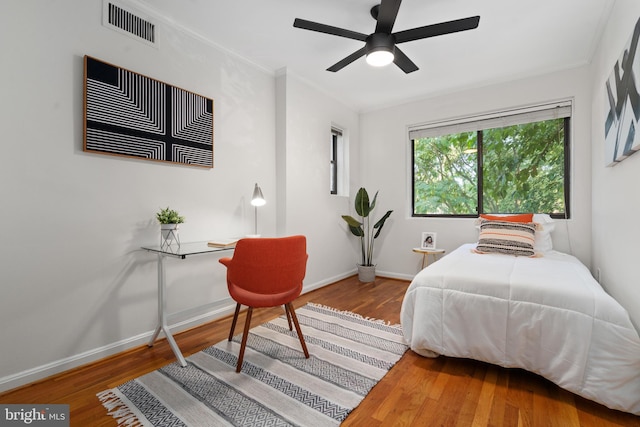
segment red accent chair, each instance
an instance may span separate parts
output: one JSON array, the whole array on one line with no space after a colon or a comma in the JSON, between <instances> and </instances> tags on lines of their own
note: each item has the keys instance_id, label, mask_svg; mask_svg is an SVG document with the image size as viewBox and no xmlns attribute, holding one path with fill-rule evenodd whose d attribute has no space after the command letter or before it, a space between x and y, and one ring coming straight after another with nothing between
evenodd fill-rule
<instances>
[{"instance_id":1,"label":"red accent chair","mask_svg":"<svg viewBox=\"0 0 640 427\"><path fill-rule=\"evenodd\" d=\"M293 320L305 357L310 358L292 303L301 293L303 280L305 276L308 256L306 252L306 237L301 235L276 238L246 238L238 241L232 258L226 257L218 260L227 267L227 284L230 295L237 303L228 341L232 339L241 305L248 307L242 340L236 368L236 372L241 372L242 365L252 314L254 308L284 305L290 329L292 331L291 320Z\"/></svg>"}]
</instances>

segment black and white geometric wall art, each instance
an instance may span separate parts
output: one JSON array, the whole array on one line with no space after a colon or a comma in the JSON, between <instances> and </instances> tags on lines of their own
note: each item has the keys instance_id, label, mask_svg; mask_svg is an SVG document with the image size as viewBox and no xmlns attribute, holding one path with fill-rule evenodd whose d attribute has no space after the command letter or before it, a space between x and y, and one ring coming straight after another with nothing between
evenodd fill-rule
<instances>
[{"instance_id":1,"label":"black and white geometric wall art","mask_svg":"<svg viewBox=\"0 0 640 427\"><path fill-rule=\"evenodd\" d=\"M605 107L606 111L605 126L605 162L607 166L611 166L623 160L640 149L640 131L638 123L640 119L640 52L638 51L640 35L640 18L636 24L632 35L615 65L612 72L605 85L606 94Z\"/></svg>"},{"instance_id":2,"label":"black and white geometric wall art","mask_svg":"<svg viewBox=\"0 0 640 427\"><path fill-rule=\"evenodd\" d=\"M85 99L84 112L85 116L84 151L213 168L213 100L92 58L85 55Z\"/></svg>"}]
</instances>

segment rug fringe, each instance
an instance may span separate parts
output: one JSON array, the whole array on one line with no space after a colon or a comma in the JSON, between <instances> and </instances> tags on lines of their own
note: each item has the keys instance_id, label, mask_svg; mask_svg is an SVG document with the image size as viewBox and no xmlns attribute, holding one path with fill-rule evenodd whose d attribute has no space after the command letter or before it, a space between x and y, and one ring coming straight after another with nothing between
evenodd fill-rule
<instances>
[{"instance_id":1,"label":"rug fringe","mask_svg":"<svg viewBox=\"0 0 640 427\"><path fill-rule=\"evenodd\" d=\"M138 417L117 394L112 390L107 390L96 395L108 412L108 415L112 416L117 422L119 426L122 424L133 427L145 425L138 419Z\"/></svg>"},{"instance_id":2,"label":"rug fringe","mask_svg":"<svg viewBox=\"0 0 640 427\"><path fill-rule=\"evenodd\" d=\"M321 304L311 302L306 303L311 306L319 308L339 314L345 315L359 319L370 321L370 322L392 327L399 328L402 326L399 324L391 324L391 322L385 320L368 317L365 317L359 314L346 310L339 310L335 308Z\"/></svg>"}]
</instances>

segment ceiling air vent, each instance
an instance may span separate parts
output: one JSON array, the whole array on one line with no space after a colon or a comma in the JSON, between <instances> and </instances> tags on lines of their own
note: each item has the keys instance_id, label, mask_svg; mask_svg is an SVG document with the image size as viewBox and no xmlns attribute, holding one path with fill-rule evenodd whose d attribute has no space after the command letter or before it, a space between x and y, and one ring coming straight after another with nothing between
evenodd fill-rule
<instances>
[{"instance_id":1,"label":"ceiling air vent","mask_svg":"<svg viewBox=\"0 0 640 427\"><path fill-rule=\"evenodd\" d=\"M157 47L157 28L156 24L146 17L142 17L138 11L134 12L132 8L125 9L123 6L109 0L104 0L103 5L103 25L152 46Z\"/></svg>"}]
</instances>

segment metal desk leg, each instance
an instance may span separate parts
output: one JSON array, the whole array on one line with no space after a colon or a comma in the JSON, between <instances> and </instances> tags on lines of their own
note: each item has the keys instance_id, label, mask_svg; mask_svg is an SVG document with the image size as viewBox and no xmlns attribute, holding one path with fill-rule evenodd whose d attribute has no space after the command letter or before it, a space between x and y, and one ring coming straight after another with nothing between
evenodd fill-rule
<instances>
[{"instance_id":1,"label":"metal desk leg","mask_svg":"<svg viewBox=\"0 0 640 427\"><path fill-rule=\"evenodd\" d=\"M187 366L187 363L175 341L167 324L166 315L166 304L165 293L166 289L165 278L165 269L163 261L164 256L158 252L158 323L154 333L147 346L152 347L160 332L163 331L175 356L182 367Z\"/></svg>"}]
</instances>

